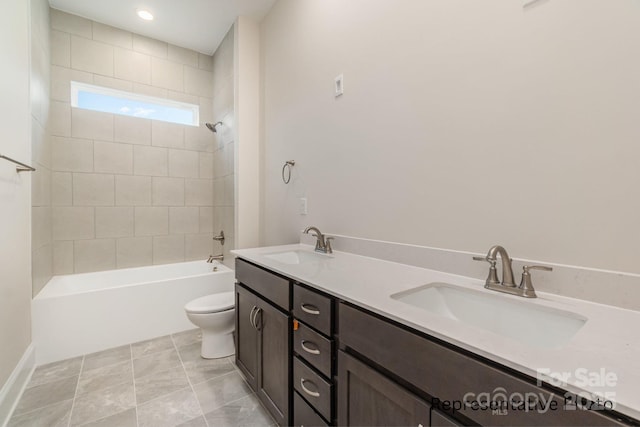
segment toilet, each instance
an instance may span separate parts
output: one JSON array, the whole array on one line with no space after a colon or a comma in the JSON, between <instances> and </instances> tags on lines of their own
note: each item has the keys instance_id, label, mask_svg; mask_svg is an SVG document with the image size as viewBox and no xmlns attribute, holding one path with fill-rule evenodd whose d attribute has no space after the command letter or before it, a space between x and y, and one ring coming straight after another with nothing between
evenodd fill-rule
<instances>
[{"instance_id":1,"label":"toilet","mask_svg":"<svg viewBox=\"0 0 640 427\"><path fill-rule=\"evenodd\" d=\"M201 357L207 359L212 359L226 357L234 354L235 350L233 334L235 327L235 297L234 292L230 291L204 296L191 301L185 305L185 309L188 319L195 325L201 328L202 332L202 340Z\"/></svg>"}]
</instances>

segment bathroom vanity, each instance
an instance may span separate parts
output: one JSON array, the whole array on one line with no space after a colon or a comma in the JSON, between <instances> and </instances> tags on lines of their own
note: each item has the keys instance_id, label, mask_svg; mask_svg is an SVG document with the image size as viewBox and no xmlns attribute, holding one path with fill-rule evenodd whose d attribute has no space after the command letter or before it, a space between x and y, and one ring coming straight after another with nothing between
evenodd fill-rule
<instances>
[{"instance_id":1,"label":"bathroom vanity","mask_svg":"<svg viewBox=\"0 0 640 427\"><path fill-rule=\"evenodd\" d=\"M451 322L422 312L392 296L403 290L434 281L452 281L452 275L344 253L331 256L316 254L303 244L282 247L236 250L236 362L252 387L279 425L312 426L398 426L519 425L572 426L639 425L636 413L640 407L617 406L613 409L585 398L587 390L579 390L570 382L563 388L532 375L531 369L544 367L559 354L567 352L566 359L581 354L569 343L566 349L529 347L521 343L494 339L495 335L473 330L464 335L458 323L449 329ZM521 366L523 353L528 353L527 366ZM505 351L512 351L514 362L504 357ZM473 278L469 280L470 287L478 287ZM550 313L557 308L544 306ZM560 369L559 365L550 365L550 369ZM579 360L571 366L581 366Z\"/></svg>"}]
</instances>

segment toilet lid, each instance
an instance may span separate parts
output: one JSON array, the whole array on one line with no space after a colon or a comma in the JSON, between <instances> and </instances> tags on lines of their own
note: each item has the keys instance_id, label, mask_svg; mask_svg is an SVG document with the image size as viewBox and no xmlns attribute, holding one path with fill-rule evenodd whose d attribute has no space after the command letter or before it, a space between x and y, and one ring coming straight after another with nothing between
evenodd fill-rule
<instances>
[{"instance_id":1,"label":"toilet lid","mask_svg":"<svg viewBox=\"0 0 640 427\"><path fill-rule=\"evenodd\" d=\"M185 310L189 312L198 314L209 313L214 313L228 310L234 308L235 300L234 292L230 291L231 292L225 292L209 295L195 299L185 305Z\"/></svg>"}]
</instances>

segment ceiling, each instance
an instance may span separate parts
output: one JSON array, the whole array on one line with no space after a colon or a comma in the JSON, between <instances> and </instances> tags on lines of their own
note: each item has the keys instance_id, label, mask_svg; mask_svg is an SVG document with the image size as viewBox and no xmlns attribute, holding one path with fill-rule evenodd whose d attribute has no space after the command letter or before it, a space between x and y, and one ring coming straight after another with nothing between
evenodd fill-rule
<instances>
[{"instance_id":1,"label":"ceiling","mask_svg":"<svg viewBox=\"0 0 640 427\"><path fill-rule=\"evenodd\" d=\"M275 0L113 0L101 1L79 0L49 0L51 7L96 21L207 54L212 55L237 17L243 15L251 16L261 20L275 2ZM148 9L156 18L152 21L144 21L135 14L138 9Z\"/></svg>"}]
</instances>

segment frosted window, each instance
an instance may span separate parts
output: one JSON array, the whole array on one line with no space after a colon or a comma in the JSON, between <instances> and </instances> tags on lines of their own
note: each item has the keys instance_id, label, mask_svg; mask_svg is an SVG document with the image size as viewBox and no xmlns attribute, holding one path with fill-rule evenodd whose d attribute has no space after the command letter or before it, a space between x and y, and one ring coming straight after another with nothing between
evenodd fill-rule
<instances>
[{"instance_id":1,"label":"frosted window","mask_svg":"<svg viewBox=\"0 0 640 427\"><path fill-rule=\"evenodd\" d=\"M138 94L71 81L71 107L116 114L193 126L199 126L199 106L192 104Z\"/></svg>"}]
</instances>

